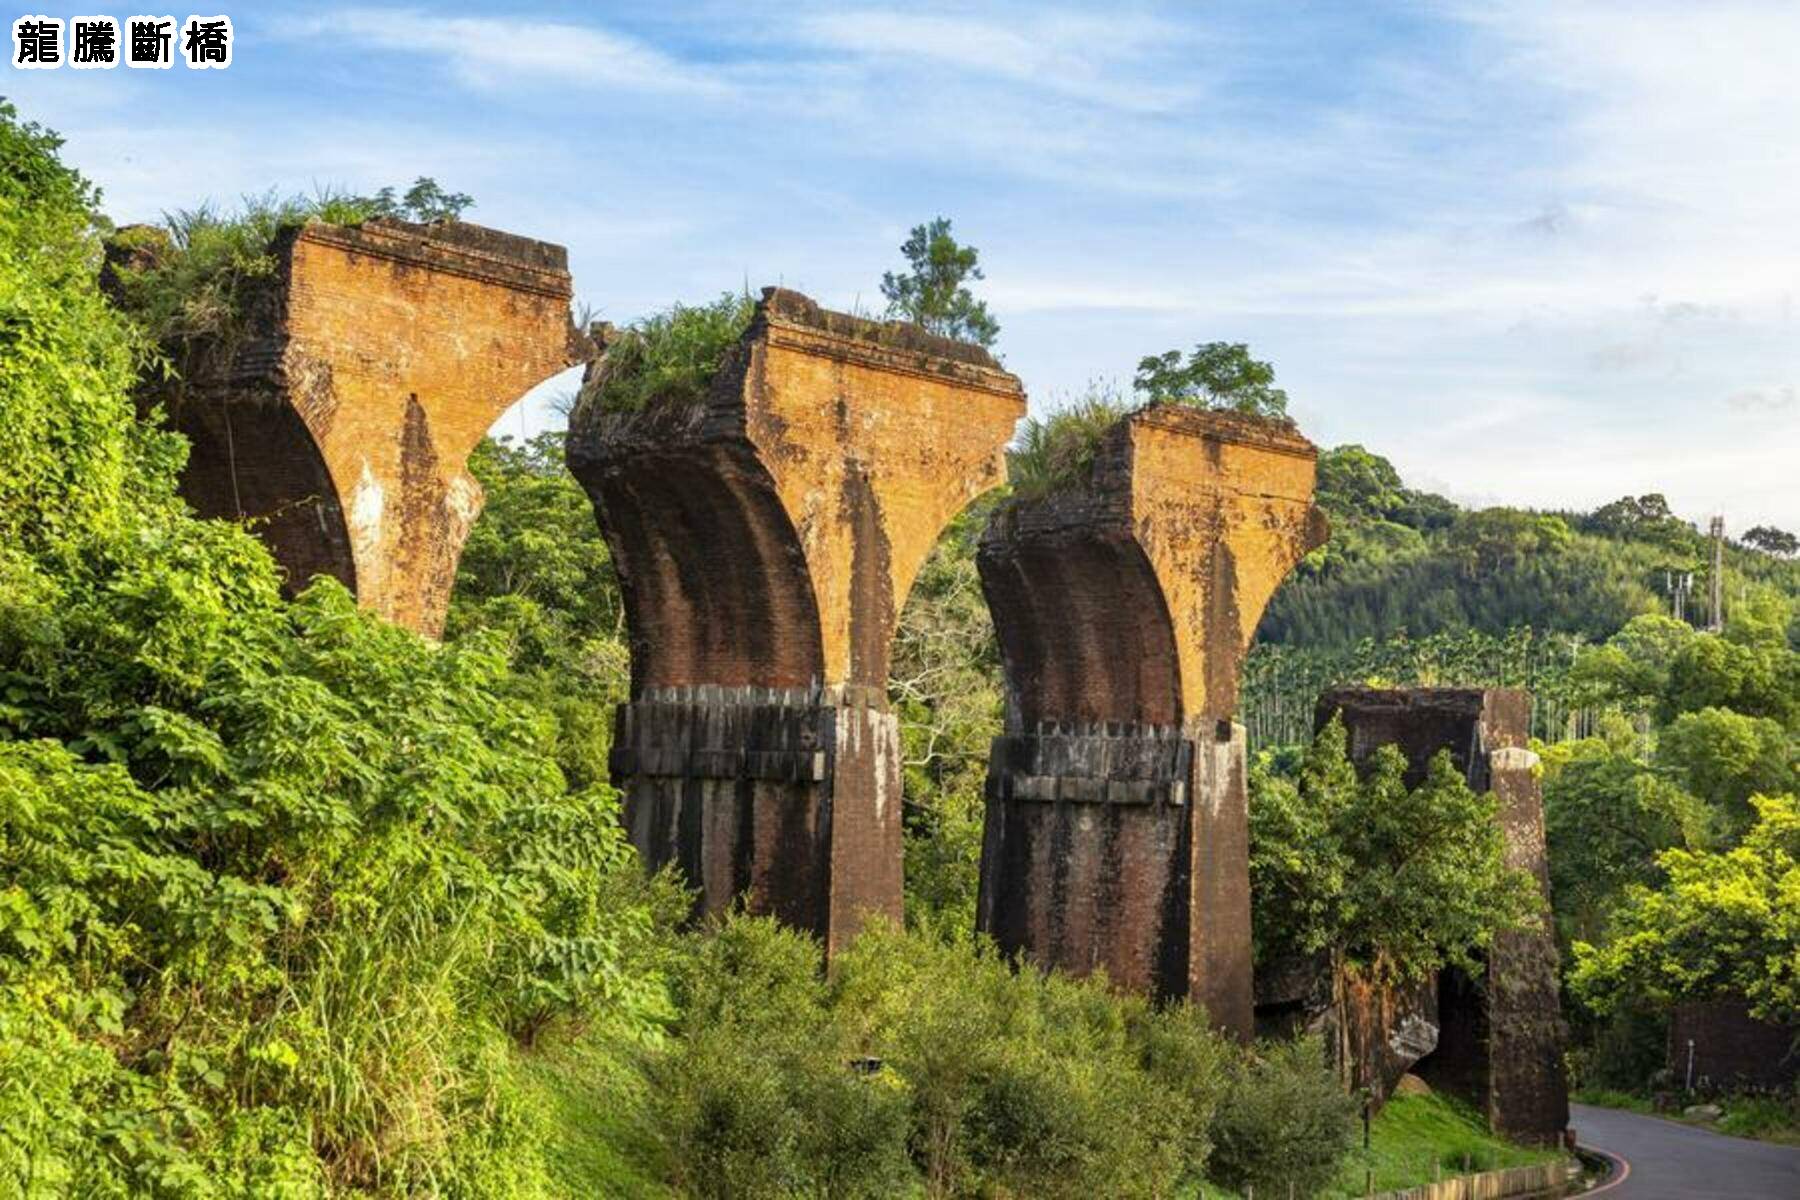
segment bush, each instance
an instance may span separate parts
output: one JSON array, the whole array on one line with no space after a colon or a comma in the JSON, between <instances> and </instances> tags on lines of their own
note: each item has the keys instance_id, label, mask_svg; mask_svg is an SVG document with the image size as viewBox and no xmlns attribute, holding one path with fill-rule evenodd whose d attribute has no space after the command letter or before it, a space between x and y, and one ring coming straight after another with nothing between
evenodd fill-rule
<instances>
[{"instance_id":1,"label":"bush","mask_svg":"<svg viewBox=\"0 0 1800 1200\"><path fill-rule=\"evenodd\" d=\"M389 186L369 197L323 188L314 195L283 197L274 192L244 197L236 211L223 211L210 203L166 213L161 226L130 226L110 238L109 289L120 305L180 358L196 339L215 338L230 346L252 288L275 273L279 265L274 249L281 234L312 222L354 226L377 216L423 222L454 220L474 202L466 194L445 192L433 179L419 177L402 198Z\"/></svg>"},{"instance_id":2,"label":"bush","mask_svg":"<svg viewBox=\"0 0 1800 1200\"><path fill-rule=\"evenodd\" d=\"M1443 751L1431 760L1425 779L1413 788L1405 784L1406 761L1395 746L1382 746L1360 770L1348 758L1348 737L1341 718L1334 715L1304 752L1295 782L1271 773L1268 762L1259 762L1252 775L1250 882L1259 923L1256 951L1265 964L1285 955L1329 954L1334 963L1385 985L1424 980L1446 965L1472 969L1497 932L1533 926L1541 918L1542 898L1530 874L1507 866L1494 796L1474 793Z\"/></svg>"},{"instance_id":3,"label":"bush","mask_svg":"<svg viewBox=\"0 0 1800 1200\"><path fill-rule=\"evenodd\" d=\"M1115 395L1097 386L1075 403L1042 419L1028 417L1008 458L1009 478L1014 494L1030 499L1066 487L1083 485L1089 478L1095 456L1104 434L1129 412L1128 407Z\"/></svg>"},{"instance_id":4,"label":"bush","mask_svg":"<svg viewBox=\"0 0 1800 1200\"><path fill-rule=\"evenodd\" d=\"M736 917L715 933L695 938L673 981L678 1037L653 1068L657 1125L675 1171L674 1184L685 1193L704 1197L885 1196L903 1189L913 1176L906 1155L906 1090L891 1072L862 1075L853 1069L850 1041L828 1007L819 948L810 938L766 921Z\"/></svg>"},{"instance_id":5,"label":"bush","mask_svg":"<svg viewBox=\"0 0 1800 1200\"><path fill-rule=\"evenodd\" d=\"M636 412L655 405L696 405L702 403L725 356L747 330L755 311L755 301L747 294L724 293L711 303L693 305L677 304L614 333L601 358L583 382L576 407L592 405L606 412Z\"/></svg>"},{"instance_id":6,"label":"bush","mask_svg":"<svg viewBox=\"0 0 1800 1200\"><path fill-rule=\"evenodd\" d=\"M923 1186L929 1195L1168 1196L1201 1179L1211 1147L1210 1128L1235 1050L1207 1027L1203 1012L1182 1006L1157 1012L1140 999L1115 995L1102 980L1080 981L1013 968L985 943L875 926L836 959L827 984L816 944L763 920L737 917L713 935L700 935L676 978L677 1036L650 1068L661 1126L678 1188L704 1195L891 1195Z\"/></svg>"},{"instance_id":7,"label":"bush","mask_svg":"<svg viewBox=\"0 0 1800 1200\"><path fill-rule=\"evenodd\" d=\"M1333 1074L1326 1069L1322 1049L1314 1039L1282 1044L1264 1044L1260 1054L1235 1064L1214 1127L1215 1146L1209 1175L1214 1181L1242 1192L1252 1187L1265 1196L1284 1196L1290 1186L1300 1196L1312 1196L1333 1182L1341 1162L1354 1144L1359 1111L1358 1101L1341 1091Z\"/></svg>"},{"instance_id":8,"label":"bush","mask_svg":"<svg viewBox=\"0 0 1800 1200\"><path fill-rule=\"evenodd\" d=\"M376 214L368 202L327 192L311 198L266 195L245 197L237 211L223 211L209 204L168 213L160 226L132 226L119 231L109 242L108 289L115 301L170 353L179 372L194 370L194 354L204 346L223 359L235 350L254 290L273 278L280 266L274 247L283 233L315 221L331 224L357 224Z\"/></svg>"},{"instance_id":9,"label":"bush","mask_svg":"<svg viewBox=\"0 0 1800 1200\"><path fill-rule=\"evenodd\" d=\"M1217 1063L1228 1053L1197 1011L1152 1012L1141 999L1113 995L1102 978L1084 981L1013 968L982 941L957 941L875 927L836 962L835 1001L865 1052L878 1057L903 1080L912 1099L911 1149L934 1196L995 1189L1014 1195L1170 1195L1181 1178L1198 1178L1208 1150L1205 1129L1216 1099Z\"/></svg>"}]
</instances>

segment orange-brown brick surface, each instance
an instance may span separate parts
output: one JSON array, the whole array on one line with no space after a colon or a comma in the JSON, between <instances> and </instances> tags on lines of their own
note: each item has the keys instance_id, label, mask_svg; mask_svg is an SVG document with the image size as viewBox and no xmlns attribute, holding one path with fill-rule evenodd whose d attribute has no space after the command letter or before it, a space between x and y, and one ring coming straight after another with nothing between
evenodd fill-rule
<instances>
[{"instance_id":1,"label":"orange-brown brick surface","mask_svg":"<svg viewBox=\"0 0 1800 1200\"><path fill-rule=\"evenodd\" d=\"M183 488L202 515L251 519L296 589L318 574L332 575L353 589L364 606L434 637L441 630L461 548L482 503L481 488L465 469L468 455L497 417L531 388L569 364L574 342L569 314L570 283L563 248L462 223L416 225L381 219L353 227L312 223L283 232L273 248L279 269L239 315L243 331L230 347L208 346L193 356L187 381L162 395L174 424L194 443Z\"/></svg>"},{"instance_id":2,"label":"orange-brown brick surface","mask_svg":"<svg viewBox=\"0 0 1800 1200\"><path fill-rule=\"evenodd\" d=\"M1003 447L1025 407L1021 386L982 350L915 330L825 311L798 293L768 288L747 333L724 361L703 404L653 403L642 411L612 412L587 398L571 416L568 460L590 494L617 565L632 637L632 703L621 709L613 759L614 779L626 790L626 823L650 866L678 862L708 911L748 893L751 905L842 945L869 911L900 916L901 846L898 733L885 697L891 639L906 593L944 526L969 500L1004 479Z\"/></svg>"},{"instance_id":3,"label":"orange-brown brick surface","mask_svg":"<svg viewBox=\"0 0 1800 1200\"><path fill-rule=\"evenodd\" d=\"M978 921L1005 948L1080 974L1101 967L1123 987L1204 1003L1216 1024L1244 1038L1253 1030L1244 733L1232 720L1242 657L1270 595L1303 554L1324 541L1324 520L1311 503L1317 450L1284 424L1161 404L1128 415L1103 436L1089 478L1003 508L984 535L977 562L1002 649L1008 696L1007 734L996 742L990 770Z\"/></svg>"}]
</instances>

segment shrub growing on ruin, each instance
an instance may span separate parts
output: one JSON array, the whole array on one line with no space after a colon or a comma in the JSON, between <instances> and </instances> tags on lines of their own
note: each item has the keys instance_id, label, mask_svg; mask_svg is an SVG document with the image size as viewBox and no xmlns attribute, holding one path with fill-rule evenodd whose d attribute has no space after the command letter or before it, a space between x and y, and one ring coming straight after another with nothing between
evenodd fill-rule
<instances>
[{"instance_id":1,"label":"shrub growing on ruin","mask_svg":"<svg viewBox=\"0 0 1800 1200\"><path fill-rule=\"evenodd\" d=\"M1412 789L1404 783L1405 761L1395 746L1379 749L1361 775L1348 758L1348 740L1342 722L1334 717L1307 748L1295 780L1272 773L1265 761L1253 771L1250 815L1252 883L1258 958L1265 962L1287 954L1329 954L1334 964L1387 984L1424 979L1447 964L1476 970L1480 954L1502 930L1525 927L1542 918L1542 900L1530 873L1507 867L1494 796L1474 793L1444 753L1433 759L1425 780Z\"/></svg>"},{"instance_id":2,"label":"shrub growing on ruin","mask_svg":"<svg viewBox=\"0 0 1800 1200\"><path fill-rule=\"evenodd\" d=\"M243 198L237 210L224 210L210 203L166 213L160 224L127 226L108 238L107 288L115 301L169 354L176 374L191 374L198 364L192 356L201 349L227 357L236 347L253 291L274 275L280 264L274 248L283 233L313 222L354 226L377 216L423 222L453 220L474 201L466 194L446 192L432 179L420 177L402 197L386 186L373 195L357 195L336 189L322 189L314 195L283 197L274 192Z\"/></svg>"},{"instance_id":3,"label":"shrub growing on ruin","mask_svg":"<svg viewBox=\"0 0 1800 1200\"><path fill-rule=\"evenodd\" d=\"M1273 387L1273 367L1250 358L1243 344L1210 343L1196 348L1185 360L1178 350L1142 359L1133 384L1144 405L1171 404L1210 410L1228 410L1286 422L1286 393ZM1107 384L1095 383L1075 402L1043 418L1028 418L1009 454L1009 478L1015 494L1029 499L1088 481L1094 458L1105 432L1134 409Z\"/></svg>"},{"instance_id":4,"label":"shrub growing on ruin","mask_svg":"<svg viewBox=\"0 0 1800 1200\"><path fill-rule=\"evenodd\" d=\"M1287 394L1274 385L1274 369L1269 363L1253 359L1244 343L1209 342L1198 345L1184 357L1178 349L1141 359L1133 382L1136 389L1150 403L1174 403L1204 409L1233 411L1287 422Z\"/></svg>"},{"instance_id":5,"label":"shrub growing on ruin","mask_svg":"<svg viewBox=\"0 0 1800 1200\"><path fill-rule=\"evenodd\" d=\"M1094 385L1078 401L1043 418L1028 417L1008 455L1008 474L1015 496L1032 499L1067 487L1083 485L1090 477L1093 462L1103 436L1130 411L1116 394L1102 385Z\"/></svg>"},{"instance_id":6,"label":"shrub growing on ruin","mask_svg":"<svg viewBox=\"0 0 1800 1200\"><path fill-rule=\"evenodd\" d=\"M959 244L951 234L952 222L941 216L911 229L900 250L909 263L905 272L884 272L880 290L888 302L887 316L911 322L932 333L990 348L998 338L999 325L983 301L975 299L966 281L983 279L976 247Z\"/></svg>"},{"instance_id":7,"label":"shrub growing on ruin","mask_svg":"<svg viewBox=\"0 0 1800 1200\"><path fill-rule=\"evenodd\" d=\"M695 305L677 304L612 333L601 358L591 368L576 401L577 408L592 405L609 412L636 412L660 405L682 406L702 404L726 355L744 334L754 316L755 303L748 293L725 293L711 302Z\"/></svg>"}]
</instances>

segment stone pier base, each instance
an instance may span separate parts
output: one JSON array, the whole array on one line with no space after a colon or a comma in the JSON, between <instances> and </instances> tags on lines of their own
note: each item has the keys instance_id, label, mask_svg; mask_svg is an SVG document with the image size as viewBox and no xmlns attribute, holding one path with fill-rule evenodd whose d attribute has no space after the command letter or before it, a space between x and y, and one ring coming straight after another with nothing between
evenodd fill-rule
<instances>
[{"instance_id":1,"label":"stone pier base","mask_svg":"<svg viewBox=\"0 0 1800 1200\"><path fill-rule=\"evenodd\" d=\"M898 727L883 698L853 687L832 690L697 686L648 689L643 698L619 707L609 769L625 790L625 821L632 841L652 871L673 862L699 894L699 916L743 902L749 911L775 916L791 926L818 931L832 952L843 946L870 912L894 914L901 910L902 850Z\"/></svg>"},{"instance_id":2,"label":"stone pier base","mask_svg":"<svg viewBox=\"0 0 1800 1200\"><path fill-rule=\"evenodd\" d=\"M1037 962L1083 975L1101 969L1117 985L1154 996L1203 1002L1215 1023L1246 1037L1252 1024L1247 945L1250 919L1247 876L1235 868L1247 854L1244 730L1229 722L1200 719L1177 725L1043 721L1033 732L996 738L991 755L977 924L1008 952L1030 953Z\"/></svg>"}]
</instances>

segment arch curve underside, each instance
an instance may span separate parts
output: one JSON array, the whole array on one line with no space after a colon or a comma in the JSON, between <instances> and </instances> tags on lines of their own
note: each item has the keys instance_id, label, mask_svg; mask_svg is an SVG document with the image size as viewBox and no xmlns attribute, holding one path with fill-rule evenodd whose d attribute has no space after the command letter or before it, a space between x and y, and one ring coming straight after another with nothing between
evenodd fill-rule
<instances>
[{"instance_id":1,"label":"arch curve underside","mask_svg":"<svg viewBox=\"0 0 1800 1200\"><path fill-rule=\"evenodd\" d=\"M632 645L632 695L640 698L650 690L705 685L724 687L811 688L821 680L823 661L818 611L799 540L765 473L743 448L709 447L666 454L644 454L607 470L597 485L597 504L617 563Z\"/></svg>"},{"instance_id":2,"label":"arch curve underside","mask_svg":"<svg viewBox=\"0 0 1800 1200\"><path fill-rule=\"evenodd\" d=\"M1079 975L1101 968L1115 984L1150 995L1203 1002L1216 1024L1242 1037L1249 1028L1247 884L1222 864L1242 856L1242 742L1206 715L1184 712L1176 633L1162 586L1143 548L1128 531L1089 527L1037 534L1000 533L983 544L978 565L1001 645L1008 686L1007 732L996 741L991 755L977 924L1007 950Z\"/></svg>"},{"instance_id":3,"label":"arch curve underside","mask_svg":"<svg viewBox=\"0 0 1800 1200\"><path fill-rule=\"evenodd\" d=\"M1169 613L1150 563L1138 544L1125 538L1087 537L1072 539L1039 539L983 545L979 561L982 583L1000 643L1007 681L1009 730L1026 731L1046 721L1085 723L1114 722L1161 726L1178 725L1182 720L1179 666Z\"/></svg>"},{"instance_id":4,"label":"arch curve underside","mask_svg":"<svg viewBox=\"0 0 1800 1200\"><path fill-rule=\"evenodd\" d=\"M192 443L187 467L181 475L180 492L201 517L250 522L283 571L286 594L298 592L317 575L331 576L355 592L357 580L349 530L327 466L311 431L297 413L284 402L222 400L171 405L170 425Z\"/></svg>"}]
</instances>

